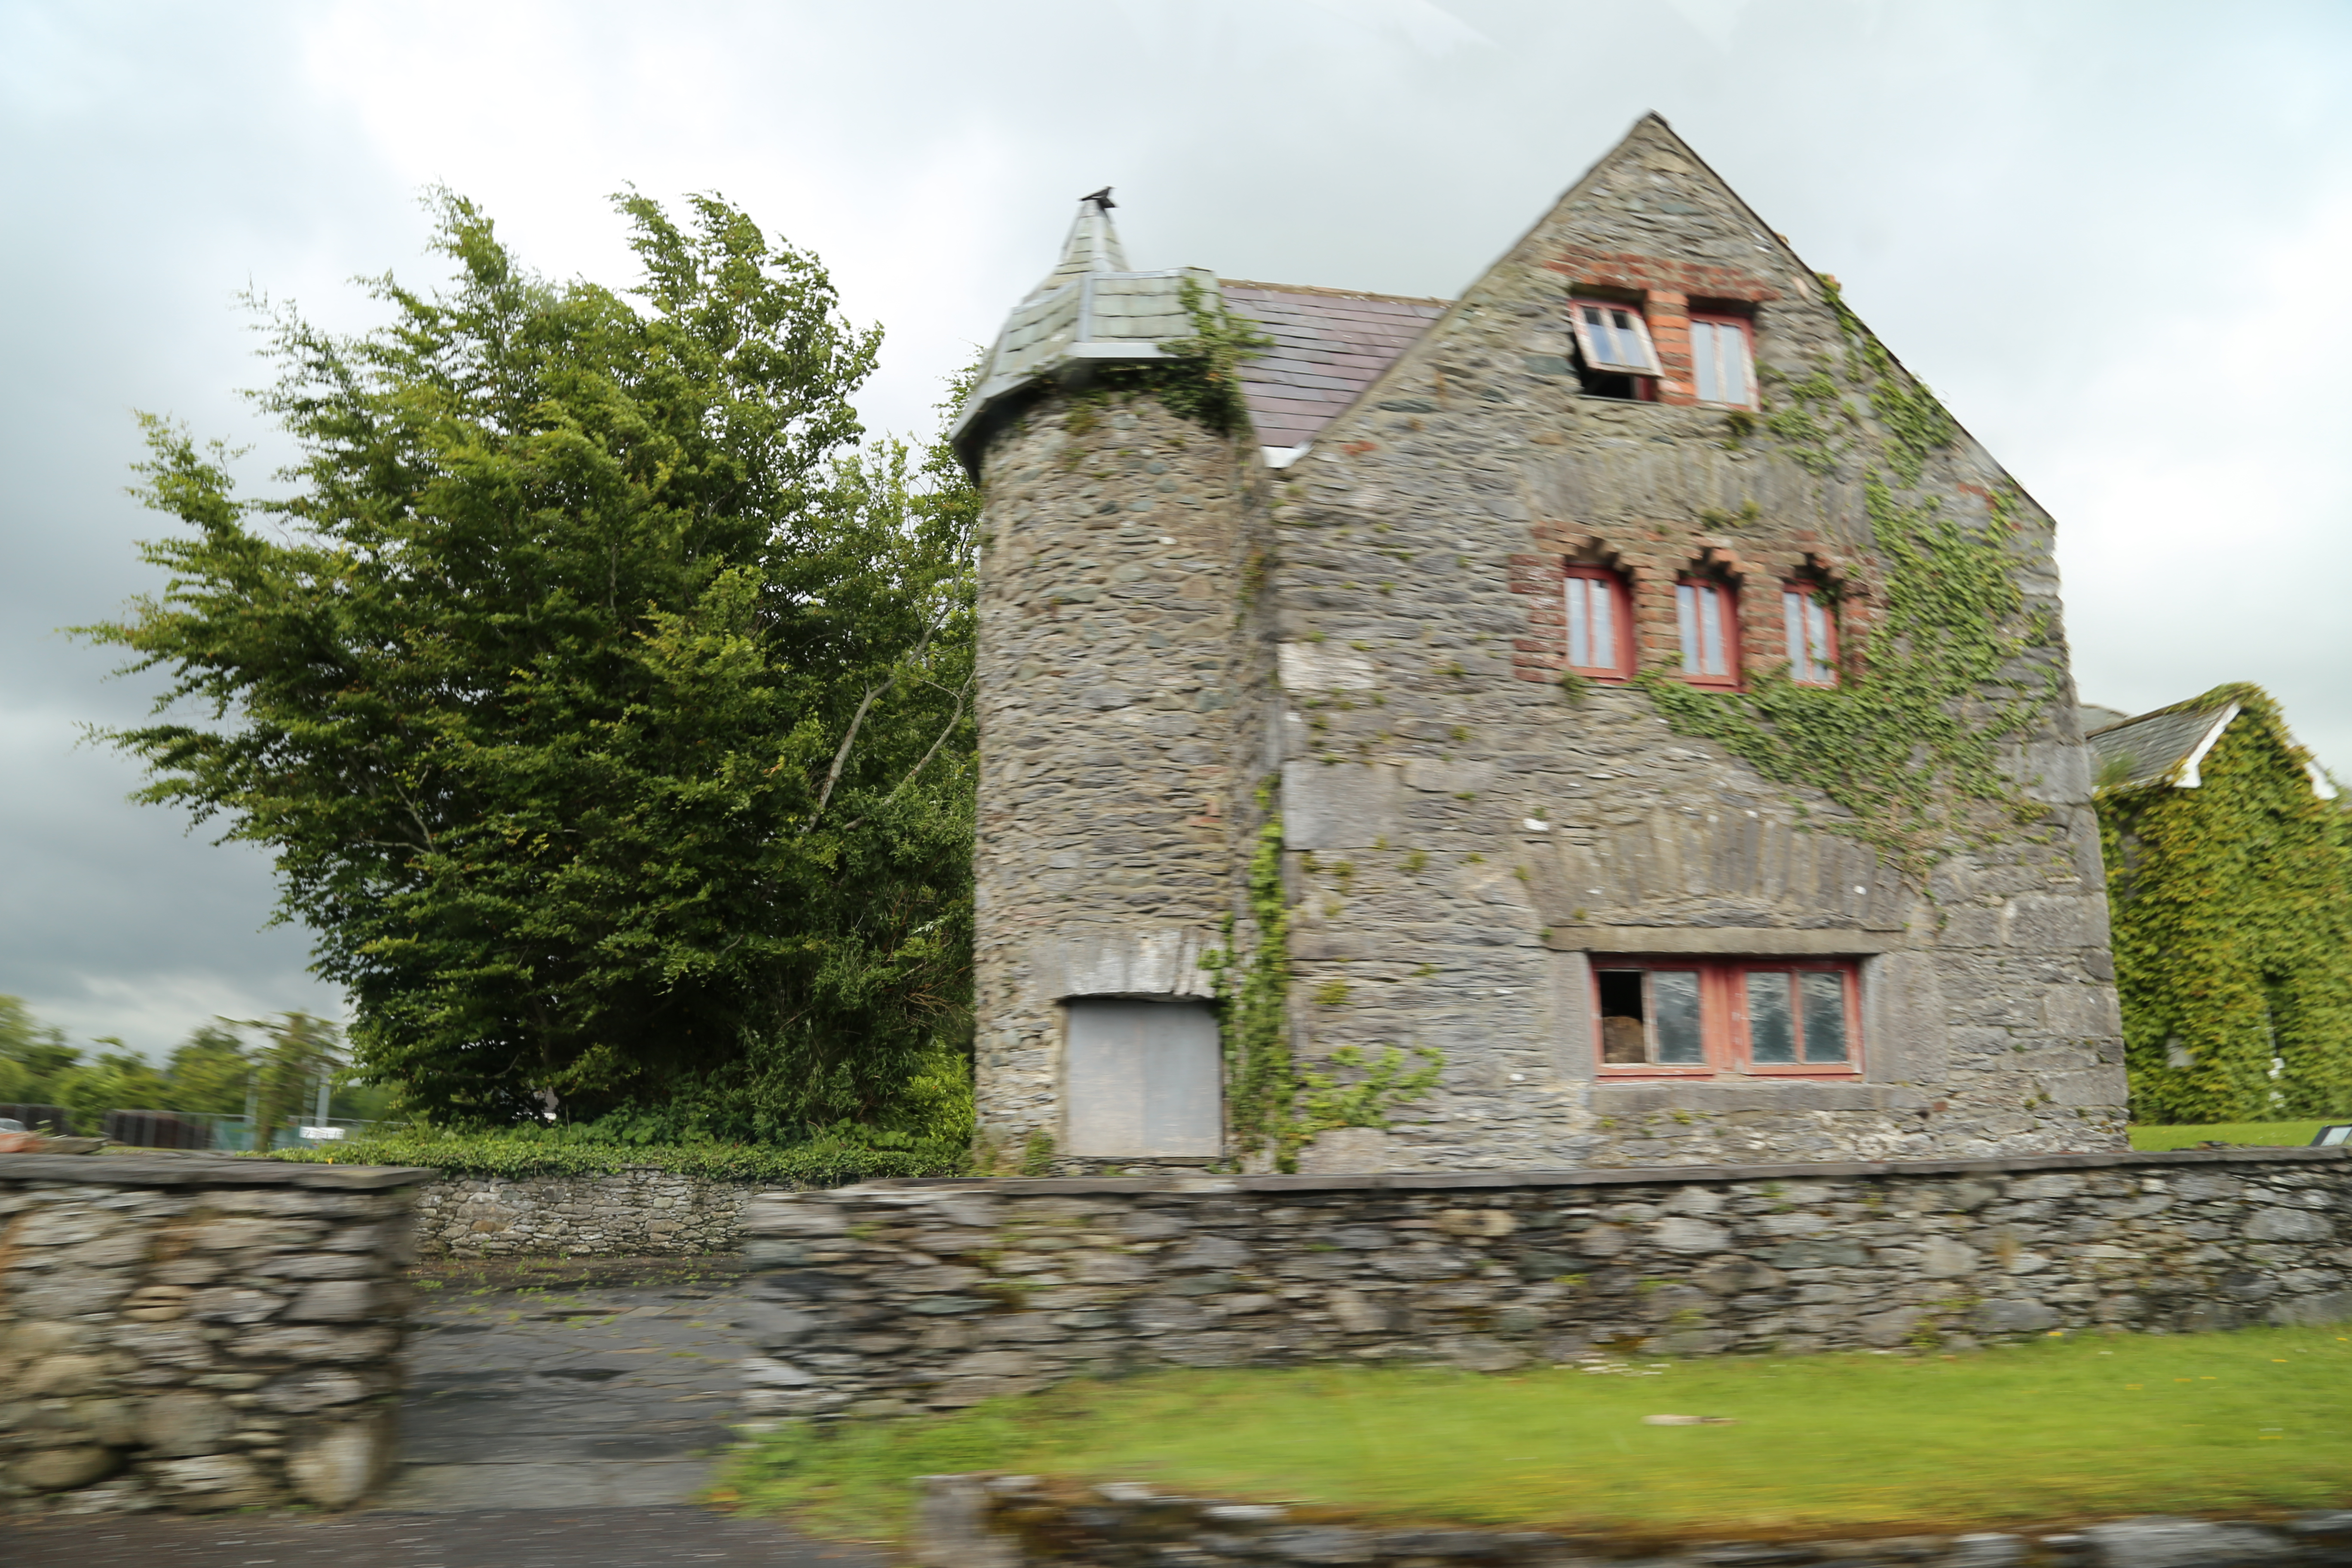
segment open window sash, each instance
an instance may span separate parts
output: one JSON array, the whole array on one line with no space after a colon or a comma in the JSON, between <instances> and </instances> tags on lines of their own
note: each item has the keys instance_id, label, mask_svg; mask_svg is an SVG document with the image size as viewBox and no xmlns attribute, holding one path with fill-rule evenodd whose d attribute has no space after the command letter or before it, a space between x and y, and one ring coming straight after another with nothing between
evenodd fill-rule
<instances>
[{"instance_id":1,"label":"open window sash","mask_svg":"<svg viewBox=\"0 0 2352 1568\"><path fill-rule=\"evenodd\" d=\"M1570 314L1577 342L1589 370L1654 377L1663 373L1640 308L1611 301L1575 300L1570 301Z\"/></svg>"}]
</instances>

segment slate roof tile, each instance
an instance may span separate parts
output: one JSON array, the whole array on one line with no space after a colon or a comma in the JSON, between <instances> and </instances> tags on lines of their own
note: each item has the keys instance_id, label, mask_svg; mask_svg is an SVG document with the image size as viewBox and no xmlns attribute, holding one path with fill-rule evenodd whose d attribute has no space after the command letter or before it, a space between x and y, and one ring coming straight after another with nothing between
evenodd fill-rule
<instances>
[{"instance_id":1,"label":"slate roof tile","mask_svg":"<svg viewBox=\"0 0 2352 1568\"><path fill-rule=\"evenodd\" d=\"M1269 447L1290 447L1309 442L1406 349L1451 302L1445 300L1379 295L1225 279L1220 286L1228 304L1276 340L1276 347L1241 367L1242 383L1261 442Z\"/></svg>"}]
</instances>

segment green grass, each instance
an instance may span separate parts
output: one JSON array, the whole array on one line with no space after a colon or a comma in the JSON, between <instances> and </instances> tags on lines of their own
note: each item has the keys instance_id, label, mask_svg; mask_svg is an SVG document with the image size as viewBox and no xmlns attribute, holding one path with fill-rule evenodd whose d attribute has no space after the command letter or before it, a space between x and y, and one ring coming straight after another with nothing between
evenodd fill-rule
<instances>
[{"instance_id":1,"label":"green grass","mask_svg":"<svg viewBox=\"0 0 2352 1568\"><path fill-rule=\"evenodd\" d=\"M2326 1121L2302 1121L2166 1126L2133 1125L2128 1131L2134 1150L2156 1152L2192 1148L2203 1141L2246 1146L2306 1146Z\"/></svg>"},{"instance_id":2,"label":"green grass","mask_svg":"<svg viewBox=\"0 0 2352 1568\"><path fill-rule=\"evenodd\" d=\"M1512 1376L1364 1366L1157 1373L1109 1384L1077 1384L945 1416L782 1428L740 1452L723 1491L753 1510L789 1512L816 1532L854 1539L889 1538L905 1528L917 1474L984 1470L1150 1482L1200 1496L1287 1502L1370 1520L1570 1528L1655 1537L1695 1526L1711 1533L1957 1529L2122 1515L2340 1506L2352 1497L2352 1326L2189 1336L2058 1337L1962 1354L1855 1354L1630 1363L1631 1375L1553 1367ZM1737 1425L1652 1427L1642 1416L1665 1413L1731 1416Z\"/></svg>"}]
</instances>

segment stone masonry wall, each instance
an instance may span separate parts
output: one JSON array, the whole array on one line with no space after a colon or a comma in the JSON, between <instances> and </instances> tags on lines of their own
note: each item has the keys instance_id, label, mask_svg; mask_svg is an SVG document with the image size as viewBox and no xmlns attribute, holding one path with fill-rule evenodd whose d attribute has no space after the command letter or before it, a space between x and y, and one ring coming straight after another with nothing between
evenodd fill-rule
<instances>
[{"instance_id":1,"label":"stone masonry wall","mask_svg":"<svg viewBox=\"0 0 2352 1568\"><path fill-rule=\"evenodd\" d=\"M1235 621L1244 595L1244 479L1232 443L1146 399L1069 400L1056 396L1037 403L989 448L979 597L980 805L976 854L976 1091L984 1137L1012 1150L1034 1131L1059 1140L1060 998L1074 995L1208 995L1197 962L1234 905L1238 793L1258 783L1255 770L1237 780L1234 751L1254 710L1235 694L1269 687ZM1264 743L1253 736L1246 748L1254 765Z\"/></svg>"},{"instance_id":2,"label":"stone masonry wall","mask_svg":"<svg viewBox=\"0 0 2352 1568\"><path fill-rule=\"evenodd\" d=\"M416 1249L426 1258L481 1258L583 1256L704 1256L734 1252L740 1244L740 1217L745 1202L760 1186L755 1183L703 1178L643 1167L604 1174L514 1177L446 1174L418 1188L415 1200Z\"/></svg>"},{"instance_id":3,"label":"stone masonry wall","mask_svg":"<svg viewBox=\"0 0 2352 1568\"><path fill-rule=\"evenodd\" d=\"M407 1288L398 1276L414 1255L410 1200L425 1170L123 1156L0 1156L0 1508L53 1505L77 1511L156 1506L197 1510L305 1502L340 1509L369 1492L393 1458Z\"/></svg>"},{"instance_id":4,"label":"stone masonry wall","mask_svg":"<svg viewBox=\"0 0 2352 1568\"><path fill-rule=\"evenodd\" d=\"M1434 1047L1448 1059L1443 1085L1350 1168L1441 1170L1970 1156L2123 1147L2125 1085L2098 842L2063 637L2052 521L1963 430L1925 455L1914 483L1896 473L1878 409L1859 391L1838 394L1862 424L1817 448L1795 446L1771 425L1799 381L1855 363L1822 283L1660 121L1648 120L1587 176L1271 484L1277 545L1266 580L1287 701L1280 743L1299 1054L1315 1060L1341 1047ZM1562 575L1570 563L1612 568L1630 592L1641 668L1678 670L1675 584L1686 573L1737 588L1748 672L1782 662L1781 584L1798 579L1832 586L1849 638L1884 615L1889 568L1865 500L1874 480L1898 504L1991 532L2009 553L2029 644L1979 689L1981 710L2039 694L2043 717L2003 763L2044 816L1906 881L1855 838L1824 831L1850 814L1819 791L1774 784L1722 745L1676 734L1638 685L1563 693ZM1592 1037L1591 963L1607 953L1847 957L1861 962L1864 1014L1858 1074L1801 1084L1723 1071L1703 1084L1602 1073ZM1666 372L1657 403L1586 395L1571 365L1570 295L1614 289L1643 295ZM1693 300L1751 315L1766 402L1756 415L1692 403L1685 329Z\"/></svg>"},{"instance_id":5,"label":"stone masonry wall","mask_svg":"<svg viewBox=\"0 0 2352 1568\"><path fill-rule=\"evenodd\" d=\"M2150 1155L2051 1155L1981 1161L1489 1174L905 1182L758 1197L744 1217L754 1300L742 1323L766 1354L747 1363L752 1415L824 1415L961 1406L1069 1377L1162 1366L1275 1364L1339 1358L1432 1361L1483 1371L1613 1353L1678 1354L1959 1345L2061 1330L2185 1331L2352 1319L2352 1157L2337 1150L2252 1150Z\"/></svg>"},{"instance_id":6,"label":"stone masonry wall","mask_svg":"<svg viewBox=\"0 0 2352 1568\"><path fill-rule=\"evenodd\" d=\"M2019 1532L1990 1531L1837 1539L1727 1541L1718 1531L1672 1542L1525 1531L1370 1525L1335 1519L1330 1510L1166 1494L1145 1483L1114 1480L1085 1489L1033 1476L951 1474L920 1477L921 1500L911 1555L922 1568L1045 1568L1050 1564L1083 1564L1085 1568L1157 1568L1172 1561L1205 1568L1234 1564L1349 1564L1360 1568L1424 1568L1465 1562L1489 1568L1601 1568L1636 1562L1649 1568L2336 1568L2352 1559L2352 1510L2313 1510L2284 1518L2222 1521L2156 1516Z\"/></svg>"}]
</instances>

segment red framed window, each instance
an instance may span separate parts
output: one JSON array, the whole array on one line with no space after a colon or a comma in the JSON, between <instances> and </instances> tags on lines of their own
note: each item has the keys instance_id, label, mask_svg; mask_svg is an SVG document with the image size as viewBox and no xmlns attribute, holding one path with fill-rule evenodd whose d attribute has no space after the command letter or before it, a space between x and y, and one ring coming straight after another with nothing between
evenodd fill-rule
<instances>
[{"instance_id":1,"label":"red framed window","mask_svg":"<svg viewBox=\"0 0 2352 1568\"><path fill-rule=\"evenodd\" d=\"M1861 1071L1859 967L1846 959L1770 959L1622 958L1612 955L1592 960L1595 1020L1602 1076L1706 1077L1726 1073L1761 1077L1853 1077Z\"/></svg>"},{"instance_id":2,"label":"red framed window","mask_svg":"<svg viewBox=\"0 0 2352 1568\"><path fill-rule=\"evenodd\" d=\"M1601 567L1569 566L1564 584L1567 665L1577 673L1606 679L1629 679L1633 664L1633 632L1630 604L1623 581L1617 574Z\"/></svg>"},{"instance_id":3,"label":"red framed window","mask_svg":"<svg viewBox=\"0 0 2352 1568\"><path fill-rule=\"evenodd\" d=\"M1801 685L1832 686L1838 683L1834 608L1818 586L1799 583L1783 585L1782 604L1790 679Z\"/></svg>"},{"instance_id":4,"label":"red framed window","mask_svg":"<svg viewBox=\"0 0 2352 1568\"><path fill-rule=\"evenodd\" d=\"M1654 377L1663 373L1642 311L1637 306L1610 301L1580 299L1570 300L1570 314L1577 342L1590 371Z\"/></svg>"},{"instance_id":5,"label":"red framed window","mask_svg":"<svg viewBox=\"0 0 2352 1568\"><path fill-rule=\"evenodd\" d=\"M1703 403L1751 408L1757 406L1748 321L1735 316L1694 312L1689 321L1695 395Z\"/></svg>"},{"instance_id":6,"label":"red framed window","mask_svg":"<svg viewBox=\"0 0 2352 1568\"><path fill-rule=\"evenodd\" d=\"M1737 592L1730 585L1706 579L1685 577L1676 584L1676 605L1681 658L1680 674L1694 684L1725 687L1738 684L1739 658Z\"/></svg>"}]
</instances>

